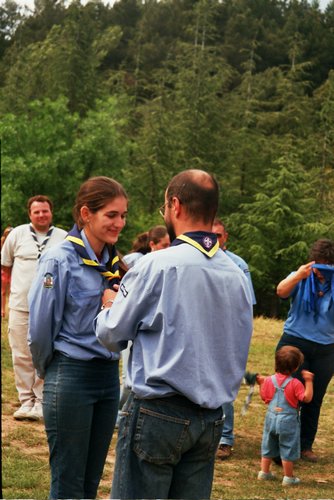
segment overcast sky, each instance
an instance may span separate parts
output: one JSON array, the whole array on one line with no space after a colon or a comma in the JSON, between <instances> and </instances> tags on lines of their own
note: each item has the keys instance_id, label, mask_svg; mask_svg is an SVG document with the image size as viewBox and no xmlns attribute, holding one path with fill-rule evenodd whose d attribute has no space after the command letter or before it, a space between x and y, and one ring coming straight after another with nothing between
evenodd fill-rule
<instances>
[{"instance_id":1,"label":"overcast sky","mask_svg":"<svg viewBox=\"0 0 334 500\"><path fill-rule=\"evenodd\" d=\"M33 8L34 6L34 0L15 0L17 4L24 6L25 5L29 7L29 8ZM326 10L325 9L330 0L319 0L320 7L322 10ZM105 0L105 3L110 3L110 4L114 3L115 0ZM88 0L81 0L82 5L83 4L87 3ZM5 0L0 0L0 5L5 3Z\"/></svg>"}]
</instances>

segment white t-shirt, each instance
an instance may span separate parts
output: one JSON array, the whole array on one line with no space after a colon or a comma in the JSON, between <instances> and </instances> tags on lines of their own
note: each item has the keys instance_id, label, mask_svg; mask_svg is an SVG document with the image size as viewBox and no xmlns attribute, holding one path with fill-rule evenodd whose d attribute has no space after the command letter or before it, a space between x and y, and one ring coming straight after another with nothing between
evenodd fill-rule
<instances>
[{"instance_id":1,"label":"white t-shirt","mask_svg":"<svg viewBox=\"0 0 334 500\"><path fill-rule=\"evenodd\" d=\"M38 251L37 245L31 233L29 224L24 224L13 229L8 236L1 250L1 266L12 267L11 280L11 285L9 301L9 308L27 312L29 311L27 297L30 287L36 271ZM44 250L44 251L63 240L67 234L67 232L55 226ZM45 240L46 234L37 233L37 238L39 243Z\"/></svg>"}]
</instances>

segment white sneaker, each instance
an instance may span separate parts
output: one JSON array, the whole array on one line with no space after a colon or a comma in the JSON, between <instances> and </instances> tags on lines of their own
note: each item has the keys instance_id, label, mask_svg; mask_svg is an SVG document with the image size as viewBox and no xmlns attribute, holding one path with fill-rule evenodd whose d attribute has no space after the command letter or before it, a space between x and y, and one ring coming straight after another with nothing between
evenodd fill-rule
<instances>
[{"instance_id":1,"label":"white sneaker","mask_svg":"<svg viewBox=\"0 0 334 500\"><path fill-rule=\"evenodd\" d=\"M15 411L13 415L14 419L19 420L21 420L30 419L30 415L33 408L32 406L24 405L23 405L16 411Z\"/></svg>"},{"instance_id":2,"label":"white sneaker","mask_svg":"<svg viewBox=\"0 0 334 500\"><path fill-rule=\"evenodd\" d=\"M43 419L42 403L38 402L36 402L29 414L28 419L38 421Z\"/></svg>"},{"instance_id":3,"label":"white sneaker","mask_svg":"<svg viewBox=\"0 0 334 500\"><path fill-rule=\"evenodd\" d=\"M276 478L272 473L270 470L268 473L262 472L264 471L259 471L258 476L258 480L275 480Z\"/></svg>"},{"instance_id":4,"label":"white sneaker","mask_svg":"<svg viewBox=\"0 0 334 500\"><path fill-rule=\"evenodd\" d=\"M298 477L294 477L284 476L283 478L282 485L285 486L289 486L298 485L300 483L300 479Z\"/></svg>"}]
</instances>

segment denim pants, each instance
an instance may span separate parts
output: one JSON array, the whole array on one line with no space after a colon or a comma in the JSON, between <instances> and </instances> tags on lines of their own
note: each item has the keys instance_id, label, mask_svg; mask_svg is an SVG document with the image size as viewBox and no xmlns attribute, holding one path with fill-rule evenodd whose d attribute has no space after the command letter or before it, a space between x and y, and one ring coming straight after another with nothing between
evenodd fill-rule
<instances>
[{"instance_id":1,"label":"denim pants","mask_svg":"<svg viewBox=\"0 0 334 500\"><path fill-rule=\"evenodd\" d=\"M222 405L224 416L224 423L221 438L219 444L225 444L233 447L234 441L234 432L233 434L234 426L234 406L233 402L231 403L226 403Z\"/></svg>"},{"instance_id":2,"label":"denim pants","mask_svg":"<svg viewBox=\"0 0 334 500\"><path fill-rule=\"evenodd\" d=\"M300 430L299 409L291 406L288 402L285 396L285 387L290 383L291 379L289 376L279 387L276 379L273 379L275 390L273 397L269 403L265 419L261 449L261 455L266 458L281 457L282 460L289 461L294 461L300 458Z\"/></svg>"},{"instance_id":3,"label":"denim pants","mask_svg":"<svg viewBox=\"0 0 334 500\"><path fill-rule=\"evenodd\" d=\"M91 499L95 498L111 440L117 415L119 399L119 380L118 361L110 361L99 359L88 361L75 360L56 353L46 373L44 388L43 411L50 455L51 481L50 499Z\"/></svg>"},{"instance_id":4,"label":"denim pants","mask_svg":"<svg viewBox=\"0 0 334 500\"><path fill-rule=\"evenodd\" d=\"M329 384L334 373L334 344L324 345L284 333L281 338L277 346L276 350L285 345L297 346L304 355L304 362L295 375L303 382L301 374L301 370L305 369L314 373L313 388L313 400L309 403L302 403L300 416L301 426L301 451L311 449L316 435L322 402Z\"/></svg>"},{"instance_id":5,"label":"denim pants","mask_svg":"<svg viewBox=\"0 0 334 500\"><path fill-rule=\"evenodd\" d=\"M212 487L215 453L218 446L223 424L221 407L215 410L202 408L181 396L176 396L153 399L139 399L132 392L123 408L120 421L111 497L118 499L151 499L155 498L168 499L209 499Z\"/></svg>"}]
</instances>

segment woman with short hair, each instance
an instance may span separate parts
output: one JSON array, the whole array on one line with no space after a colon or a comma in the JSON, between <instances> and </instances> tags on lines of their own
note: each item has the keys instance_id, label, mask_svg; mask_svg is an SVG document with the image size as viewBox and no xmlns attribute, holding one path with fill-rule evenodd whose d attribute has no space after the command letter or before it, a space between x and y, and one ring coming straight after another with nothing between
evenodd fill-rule
<instances>
[{"instance_id":1,"label":"woman with short hair","mask_svg":"<svg viewBox=\"0 0 334 500\"><path fill-rule=\"evenodd\" d=\"M312 449L317 431L322 402L334 372L334 241L327 239L318 239L310 249L309 261L278 284L277 291L278 296L284 299L291 298L291 305L287 320L284 325L284 332L277 346L277 350L286 345L298 347L304 356L304 362L295 374L302 382L301 371L305 369L314 373L314 393L312 401L307 403L302 403L301 410L301 457L308 461L315 462L319 459Z\"/></svg>"}]
</instances>

